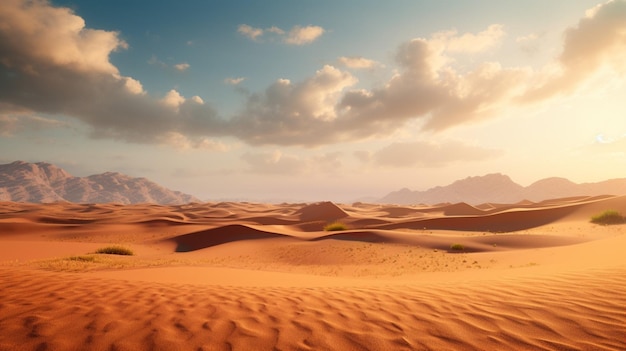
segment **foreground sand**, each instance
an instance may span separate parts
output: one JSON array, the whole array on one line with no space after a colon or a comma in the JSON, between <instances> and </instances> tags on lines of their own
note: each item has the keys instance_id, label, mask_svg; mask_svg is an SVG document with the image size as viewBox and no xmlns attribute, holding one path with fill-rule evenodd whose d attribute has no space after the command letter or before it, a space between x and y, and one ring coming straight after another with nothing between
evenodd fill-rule
<instances>
[{"instance_id":1,"label":"foreground sand","mask_svg":"<svg viewBox=\"0 0 626 351\"><path fill-rule=\"evenodd\" d=\"M626 197L583 197L513 205L487 204L475 208L466 204L446 204L430 207L384 206L363 204L337 205L331 203L274 205L241 203L192 204L187 206L39 204L0 203L0 350L457 350L461 349L562 350L626 350L626 255L626 225L602 226L589 223L589 216L610 208L626 213ZM109 244L122 244L137 253L131 257L90 254ZM324 225L337 219L349 226L349 231L323 232ZM453 251L449 245L459 243L466 249Z\"/></svg>"}]
</instances>

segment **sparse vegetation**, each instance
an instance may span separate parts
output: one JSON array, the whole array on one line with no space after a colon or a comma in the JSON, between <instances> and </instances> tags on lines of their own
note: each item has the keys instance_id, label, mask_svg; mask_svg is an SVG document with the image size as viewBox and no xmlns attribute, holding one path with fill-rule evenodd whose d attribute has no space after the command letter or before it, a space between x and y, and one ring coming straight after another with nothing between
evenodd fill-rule
<instances>
[{"instance_id":1,"label":"sparse vegetation","mask_svg":"<svg viewBox=\"0 0 626 351\"><path fill-rule=\"evenodd\" d=\"M450 247L451 250L457 251L461 251L465 249L464 245L456 243L457 244L452 244Z\"/></svg>"},{"instance_id":2,"label":"sparse vegetation","mask_svg":"<svg viewBox=\"0 0 626 351\"><path fill-rule=\"evenodd\" d=\"M607 210L592 217L591 222L593 223L605 225L618 224L622 224L626 222L626 218L617 211L613 210Z\"/></svg>"},{"instance_id":3,"label":"sparse vegetation","mask_svg":"<svg viewBox=\"0 0 626 351\"><path fill-rule=\"evenodd\" d=\"M91 255L83 255L79 256L73 256L66 258L71 261L88 262L95 262L96 260L97 259L93 256Z\"/></svg>"},{"instance_id":4,"label":"sparse vegetation","mask_svg":"<svg viewBox=\"0 0 626 351\"><path fill-rule=\"evenodd\" d=\"M340 231L347 230L348 228L344 223L338 222L334 222L329 224L328 224L324 227L324 231Z\"/></svg>"},{"instance_id":5,"label":"sparse vegetation","mask_svg":"<svg viewBox=\"0 0 626 351\"><path fill-rule=\"evenodd\" d=\"M95 253L100 254L125 255L131 256L134 255L133 251L127 248L120 246L107 246L109 247L104 247L97 250L96 251Z\"/></svg>"}]
</instances>

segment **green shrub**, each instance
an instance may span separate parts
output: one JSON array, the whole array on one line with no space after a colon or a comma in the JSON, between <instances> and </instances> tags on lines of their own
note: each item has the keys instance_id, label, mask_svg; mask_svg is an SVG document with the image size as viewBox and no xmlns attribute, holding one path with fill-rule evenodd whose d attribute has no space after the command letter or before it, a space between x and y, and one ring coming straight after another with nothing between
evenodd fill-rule
<instances>
[{"instance_id":1,"label":"green shrub","mask_svg":"<svg viewBox=\"0 0 626 351\"><path fill-rule=\"evenodd\" d=\"M618 212L614 210L607 210L592 217L591 220L592 223L607 225L612 224L620 224L625 223L626 219Z\"/></svg>"},{"instance_id":2,"label":"green shrub","mask_svg":"<svg viewBox=\"0 0 626 351\"><path fill-rule=\"evenodd\" d=\"M340 231L347 230L348 228L346 225L340 222L334 222L329 224L328 224L324 227L324 231Z\"/></svg>"},{"instance_id":3,"label":"green shrub","mask_svg":"<svg viewBox=\"0 0 626 351\"><path fill-rule=\"evenodd\" d=\"M464 250L465 249L464 245L456 243L457 244L452 244L450 247L451 250L460 251Z\"/></svg>"},{"instance_id":4,"label":"green shrub","mask_svg":"<svg viewBox=\"0 0 626 351\"><path fill-rule=\"evenodd\" d=\"M127 248L120 246L110 246L98 249L95 253L100 254L106 254L123 255L127 255L131 256L134 255L133 251Z\"/></svg>"}]
</instances>

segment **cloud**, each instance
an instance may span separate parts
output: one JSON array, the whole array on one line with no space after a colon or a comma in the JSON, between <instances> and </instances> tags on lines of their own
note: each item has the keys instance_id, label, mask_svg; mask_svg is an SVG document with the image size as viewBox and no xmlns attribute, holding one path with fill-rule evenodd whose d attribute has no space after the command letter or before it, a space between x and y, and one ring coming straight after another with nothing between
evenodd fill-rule
<instances>
[{"instance_id":1,"label":"cloud","mask_svg":"<svg viewBox=\"0 0 626 351\"><path fill-rule=\"evenodd\" d=\"M505 33L502 25L498 24L493 24L483 31L476 34L470 33L465 33L459 36L456 30L443 31L434 34L431 40L431 45L442 45L448 53L472 53L481 52L491 48L503 37Z\"/></svg>"},{"instance_id":2,"label":"cloud","mask_svg":"<svg viewBox=\"0 0 626 351\"><path fill-rule=\"evenodd\" d=\"M30 124L25 116L58 114L73 118L89 126L93 137L109 138L138 143L161 143L198 147L206 141L221 137L236 137L252 145L291 145L312 146L389 135L411 121L422 120L423 130L434 132L495 117L508 108L531 103L545 102L554 97L574 92L600 72L626 74L626 0L610 1L591 10L576 25L565 32L562 54L539 71L528 67L506 67L498 62L479 62L471 66L458 66L457 62L464 55L471 55L495 48L505 35L502 25L492 25L477 33L439 32L427 38L414 38L397 47L395 58L397 69L388 81L369 89L355 89L357 79L351 74L328 64L309 77L296 82L280 78L262 91L247 94L245 103L237 113L224 119L198 96L186 97L175 89L160 97L151 96L136 79L122 75L108 58L128 46L115 31L87 29L83 19L66 8L55 7L44 1L6 0L0 8L0 115L4 116L3 124ZM318 26L296 26L287 32L275 26L265 30L242 24L237 30L250 39L259 40L265 35L272 36L287 44L301 45L313 42L326 31ZM345 67L371 64L364 58L344 58ZM154 56L153 65L161 62Z\"/></svg>"},{"instance_id":3,"label":"cloud","mask_svg":"<svg viewBox=\"0 0 626 351\"><path fill-rule=\"evenodd\" d=\"M86 28L83 19L75 15L70 9L54 7L47 2L35 1L9 0L0 5L0 63L0 115L17 110L26 112L17 116L20 120L34 114L59 114L77 119L91 127L91 136L101 138L110 138L139 143L162 143L170 133L180 133L190 140L198 142L208 137L222 135L226 128L213 109L202 102L200 97L185 98L174 90L161 100L147 94L138 80L120 75L118 69L108 60L111 54L128 46L117 33Z\"/></svg>"},{"instance_id":4,"label":"cloud","mask_svg":"<svg viewBox=\"0 0 626 351\"><path fill-rule=\"evenodd\" d=\"M547 72L538 78L538 83L522 97L522 101L527 102L541 101L558 95L571 93L578 89L585 81L604 69L608 68L613 73L626 74L626 0L613 0L588 10L577 26L569 28L565 33L563 50L552 70Z\"/></svg>"},{"instance_id":5,"label":"cloud","mask_svg":"<svg viewBox=\"0 0 626 351\"><path fill-rule=\"evenodd\" d=\"M164 62L159 59L154 55L146 62L150 65L165 69L171 66ZM186 63L182 62L184 63L173 64L171 67L178 71L183 72L190 68L190 64Z\"/></svg>"},{"instance_id":6,"label":"cloud","mask_svg":"<svg viewBox=\"0 0 626 351\"><path fill-rule=\"evenodd\" d=\"M263 92L252 94L248 97L245 108L231 120L231 130L234 135L252 144L316 145L333 140L335 136L332 130L338 117L337 104L344 89L355 84L358 80L347 72L342 71L327 64L312 77L298 83L293 83L287 79L279 79Z\"/></svg>"},{"instance_id":7,"label":"cloud","mask_svg":"<svg viewBox=\"0 0 626 351\"><path fill-rule=\"evenodd\" d=\"M224 78L224 83L231 85L237 85L244 81L247 78L241 77L236 77L238 78L230 77L225 79Z\"/></svg>"},{"instance_id":8,"label":"cloud","mask_svg":"<svg viewBox=\"0 0 626 351\"><path fill-rule=\"evenodd\" d=\"M267 32L276 34L280 35L284 35L285 33L285 31L275 26L273 26L269 28L268 27Z\"/></svg>"},{"instance_id":9,"label":"cloud","mask_svg":"<svg viewBox=\"0 0 626 351\"><path fill-rule=\"evenodd\" d=\"M261 36L263 35L263 29L259 28L255 28L251 26L244 24L239 25L237 32L247 37L252 40L256 40Z\"/></svg>"},{"instance_id":10,"label":"cloud","mask_svg":"<svg viewBox=\"0 0 626 351\"><path fill-rule=\"evenodd\" d=\"M41 117L30 113L5 113L0 115L0 137L9 137L22 132L30 130L42 130L46 129L68 127L67 123L53 119Z\"/></svg>"},{"instance_id":11,"label":"cloud","mask_svg":"<svg viewBox=\"0 0 626 351\"><path fill-rule=\"evenodd\" d=\"M325 29L319 26L315 26L311 25L307 26L301 26L297 25L293 27L287 32L279 27L273 26L266 29L258 28L245 24L240 24L237 32L254 41L259 41L261 37L268 33L276 37L285 44L292 45L303 45L312 43L320 37L325 31Z\"/></svg>"},{"instance_id":12,"label":"cloud","mask_svg":"<svg viewBox=\"0 0 626 351\"><path fill-rule=\"evenodd\" d=\"M264 92L250 95L243 111L233 119L233 124L241 127L234 131L235 135L252 144L298 145L313 146L321 144L389 135L413 120L423 119L423 130L436 132L457 126L493 118L508 108L550 99L558 92L572 92L603 66L609 65L621 71L626 59L620 60L625 54L626 0L606 3L566 32L563 52L558 61L547 63L543 69L537 71L529 67L506 67L498 62L480 62L470 67L457 68L455 63L459 55L470 55L495 48L505 35L502 25L492 25L478 33L459 33L453 30L435 33L429 38L416 38L400 45L396 52L397 73L382 86L369 89L350 90L357 80L349 74L329 65L315 75L299 83L280 79ZM556 76L551 69L554 65L565 67ZM331 83L323 86L316 81L326 81Z\"/></svg>"},{"instance_id":13,"label":"cloud","mask_svg":"<svg viewBox=\"0 0 626 351\"><path fill-rule=\"evenodd\" d=\"M185 71L190 68L190 65L187 63L178 63L180 64L175 64L174 67L177 70L183 72L181 71Z\"/></svg>"},{"instance_id":14,"label":"cloud","mask_svg":"<svg viewBox=\"0 0 626 351\"><path fill-rule=\"evenodd\" d=\"M458 141L449 141L443 144L421 141L413 142L396 142L391 144L384 148L379 150L372 155L371 159L379 166L387 166L399 168L414 167L440 167L454 162L479 161L498 156L501 152L496 150L488 149L472 145L468 145Z\"/></svg>"},{"instance_id":15,"label":"cloud","mask_svg":"<svg viewBox=\"0 0 626 351\"><path fill-rule=\"evenodd\" d=\"M180 133L174 132L163 133L161 137L161 143L168 145L174 148L182 151L192 149L200 149L204 150L213 151L225 152L231 149L227 145L221 142L207 138L201 138L192 140Z\"/></svg>"},{"instance_id":16,"label":"cloud","mask_svg":"<svg viewBox=\"0 0 626 351\"><path fill-rule=\"evenodd\" d=\"M367 59L359 56L348 57L344 56L343 57L339 57L338 62L342 65L348 68L357 69L368 69L376 67L382 65L374 60Z\"/></svg>"},{"instance_id":17,"label":"cloud","mask_svg":"<svg viewBox=\"0 0 626 351\"><path fill-rule=\"evenodd\" d=\"M284 37L284 42L288 44L299 45L309 44L319 38L325 31L322 27L318 26L308 26L304 27L298 26L294 26L289 32L285 38Z\"/></svg>"}]
</instances>

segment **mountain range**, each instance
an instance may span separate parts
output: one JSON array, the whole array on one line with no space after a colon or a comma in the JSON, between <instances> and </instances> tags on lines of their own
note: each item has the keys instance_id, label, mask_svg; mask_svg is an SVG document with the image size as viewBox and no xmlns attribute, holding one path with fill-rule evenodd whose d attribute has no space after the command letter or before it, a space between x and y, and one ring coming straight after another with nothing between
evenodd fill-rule
<instances>
[{"instance_id":1,"label":"mountain range","mask_svg":"<svg viewBox=\"0 0 626 351\"><path fill-rule=\"evenodd\" d=\"M567 179L554 177L540 180L526 187L520 185L511 180L508 176L497 173L483 176L470 177L456 181L446 186L439 186L423 191L413 191L406 188L392 192L377 201L381 203L396 204L429 204L466 202L475 205L487 203L516 203L524 200L538 202L550 199L580 196L615 195L626 195L626 178L615 179L594 183L587 183L577 184Z\"/></svg>"},{"instance_id":2,"label":"mountain range","mask_svg":"<svg viewBox=\"0 0 626 351\"><path fill-rule=\"evenodd\" d=\"M109 172L83 177L77 177L73 176L61 168L51 164L42 162L36 163L29 163L21 161L17 161L12 163L0 165L0 201L44 203L63 201L78 203L110 203L133 204L139 203L176 204L183 204L191 202L200 202L200 200L190 195L168 189L145 178L135 178L116 172Z\"/></svg>"}]
</instances>

